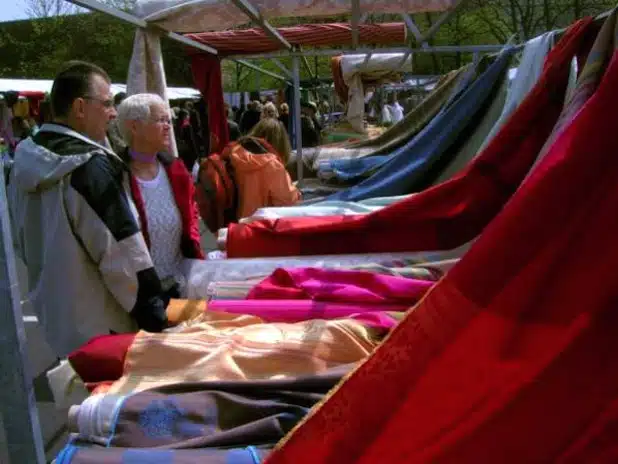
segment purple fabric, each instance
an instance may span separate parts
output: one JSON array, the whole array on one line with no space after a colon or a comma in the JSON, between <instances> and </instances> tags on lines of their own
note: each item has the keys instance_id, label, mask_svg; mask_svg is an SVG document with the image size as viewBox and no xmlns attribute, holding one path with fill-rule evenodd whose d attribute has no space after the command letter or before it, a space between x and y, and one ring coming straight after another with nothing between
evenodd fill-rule
<instances>
[{"instance_id":1,"label":"purple fabric","mask_svg":"<svg viewBox=\"0 0 618 464\"><path fill-rule=\"evenodd\" d=\"M252 289L246 299L253 300L260 299L273 300L283 299L292 300L296 299L344 303L349 304L356 303L372 307L376 310L383 310L382 305L399 305L404 310L419 301L422 296L433 286L434 282L412 279L396 276L382 275L365 271L328 269L322 268L302 268L288 269L278 268L269 276Z\"/></svg>"},{"instance_id":2,"label":"purple fabric","mask_svg":"<svg viewBox=\"0 0 618 464\"><path fill-rule=\"evenodd\" d=\"M402 312L407 310L410 305L395 305L353 304L322 302L307 300L216 300L208 303L208 310L239 314L253 315L261 318L267 322L282 322L291 323L315 319L323 319L328 320L340 318L353 318L371 327L387 329L391 329L397 324L397 320L386 312Z\"/></svg>"}]
</instances>

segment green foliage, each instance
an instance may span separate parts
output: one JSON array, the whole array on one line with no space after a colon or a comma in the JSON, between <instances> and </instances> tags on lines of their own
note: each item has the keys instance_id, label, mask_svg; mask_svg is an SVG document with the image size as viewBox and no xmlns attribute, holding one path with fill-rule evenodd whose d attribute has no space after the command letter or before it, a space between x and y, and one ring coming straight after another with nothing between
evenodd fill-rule
<instances>
[{"instance_id":1,"label":"green foliage","mask_svg":"<svg viewBox=\"0 0 618 464\"><path fill-rule=\"evenodd\" d=\"M71 58L93 61L106 69L115 82L125 82L133 45L134 27L109 16L96 13L68 15L31 20L0 23L0 76L16 78L53 78L60 65ZM597 14L615 6L615 0L469 0L466 7L441 27L429 44L436 45L502 44L514 37L515 42L524 41L546 30L567 26L577 18L590 14ZM280 88L281 82L248 69L239 70L236 63L225 59L223 67L223 80L226 91ZM168 83L173 86L192 86L190 63L185 46L165 39L162 44ZM472 59L470 54L437 54L419 53L414 56L415 74L439 74L458 67ZM283 18L272 21L276 27L314 22L346 22L348 18L341 16L318 18ZM308 64L314 74L316 69L321 77L331 76L330 57L309 58ZM427 31L440 15L424 13L412 16L421 31ZM397 15L375 14L369 16L368 22L401 21ZM269 60L259 60L253 63L281 75L281 70ZM135 0L106 0L117 7L129 8ZM301 80L309 79L309 73L304 63L301 67ZM291 59L281 59L282 63L291 70ZM29 0L36 2L44 2L49 0Z\"/></svg>"}]
</instances>

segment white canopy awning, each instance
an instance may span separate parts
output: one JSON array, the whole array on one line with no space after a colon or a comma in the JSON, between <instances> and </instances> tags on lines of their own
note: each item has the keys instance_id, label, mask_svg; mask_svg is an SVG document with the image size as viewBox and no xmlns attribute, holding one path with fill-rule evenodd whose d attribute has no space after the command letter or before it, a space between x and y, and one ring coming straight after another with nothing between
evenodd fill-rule
<instances>
[{"instance_id":1,"label":"white canopy awning","mask_svg":"<svg viewBox=\"0 0 618 464\"><path fill-rule=\"evenodd\" d=\"M227 0L138 0L134 11L135 15L148 22L156 23L168 30L186 33L229 29L249 22L247 15L235 3L247 3ZM264 20L280 17L296 17L329 16L344 14L349 14L352 8L350 0L253 0L249 3L256 9ZM369 13L389 13L394 14L447 11L457 5L457 0L359 0L360 14Z\"/></svg>"},{"instance_id":2,"label":"white canopy awning","mask_svg":"<svg viewBox=\"0 0 618 464\"><path fill-rule=\"evenodd\" d=\"M5 79L0 79L0 92L14 91L51 92L53 81L51 80L25 79ZM169 100L184 99L199 98L200 94L198 90L192 88L176 87L168 87L168 96ZM126 92L126 84L112 84L112 92L114 95L120 92Z\"/></svg>"}]
</instances>

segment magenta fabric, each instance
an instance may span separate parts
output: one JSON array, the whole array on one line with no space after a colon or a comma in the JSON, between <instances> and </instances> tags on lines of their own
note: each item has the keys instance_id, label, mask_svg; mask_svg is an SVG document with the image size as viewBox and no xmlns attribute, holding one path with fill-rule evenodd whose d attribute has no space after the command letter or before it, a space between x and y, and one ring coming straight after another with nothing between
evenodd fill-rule
<instances>
[{"instance_id":1,"label":"magenta fabric","mask_svg":"<svg viewBox=\"0 0 618 464\"><path fill-rule=\"evenodd\" d=\"M405 312L410 305L372 305L319 302L308 300L216 300L208 303L208 310L238 314L254 315L261 318L266 322L278 322L291 323L317 319L329 320L341 318L354 318L369 326L390 329L394 327L397 322L395 318L389 316L386 312Z\"/></svg>"},{"instance_id":2,"label":"magenta fabric","mask_svg":"<svg viewBox=\"0 0 618 464\"><path fill-rule=\"evenodd\" d=\"M273 300L286 299L291 300L295 299L306 300L336 302L350 304L357 303L365 305L400 305L406 308L418 301L436 282L412 279L396 276L382 275L365 271L329 269L319 268L296 268L290 269L278 268L268 277L253 288L248 295L246 299L262 299Z\"/></svg>"}]
</instances>

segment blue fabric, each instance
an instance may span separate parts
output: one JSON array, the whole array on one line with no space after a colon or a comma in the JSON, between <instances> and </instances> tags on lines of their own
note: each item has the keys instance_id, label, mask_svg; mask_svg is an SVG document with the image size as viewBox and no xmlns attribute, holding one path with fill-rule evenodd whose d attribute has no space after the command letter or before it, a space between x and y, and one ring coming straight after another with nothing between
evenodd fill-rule
<instances>
[{"instance_id":1,"label":"blue fabric","mask_svg":"<svg viewBox=\"0 0 618 464\"><path fill-rule=\"evenodd\" d=\"M458 99L443 109L419 134L393 153L382 166L373 167L379 169L373 175L357 185L329 196L327 200L358 201L376 197L403 195L413 193L414 187L432 167L471 123L490 97L495 86L499 84L500 78L507 69L515 50L511 48L502 52L483 74L464 91ZM374 157L366 159L368 163ZM357 161L364 162L365 158Z\"/></svg>"},{"instance_id":2,"label":"blue fabric","mask_svg":"<svg viewBox=\"0 0 618 464\"><path fill-rule=\"evenodd\" d=\"M151 464L173 464L174 460L174 450L166 450L132 449L124 452L122 456L122 464L142 464L146 463Z\"/></svg>"},{"instance_id":3,"label":"blue fabric","mask_svg":"<svg viewBox=\"0 0 618 464\"><path fill-rule=\"evenodd\" d=\"M246 448L230 449L178 449L134 448L128 449L93 447L86 447L67 445L61 452L56 459L57 464L80 464L96 462L104 462L110 464L174 464L178 462L188 462L218 464L261 464L268 454L268 450L250 446Z\"/></svg>"},{"instance_id":4,"label":"blue fabric","mask_svg":"<svg viewBox=\"0 0 618 464\"><path fill-rule=\"evenodd\" d=\"M344 158L327 160L319 168L323 175L327 172L332 176L340 181L357 183L370 176L389 161L400 154L405 153L414 142L416 138L423 136L423 129L417 135L405 144L393 152L358 158ZM457 103L458 99L473 82L478 68L479 62L462 75L452 93L444 105L433 120L438 119L445 111Z\"/></svg>"},{"instance_id":5,"label":"blue fabric","mask_svg":"<svg viewBox=\"0 0 618 464\"><path fill-rule=\"evenodd\" d=\"M330 170L337 179L344 181L348 181L363 176L369 172L377 169L394 157L398 151L396 151L391 155L380 155L358 158L336 159L329 160Z\"/></svg>"}]
</instances>

